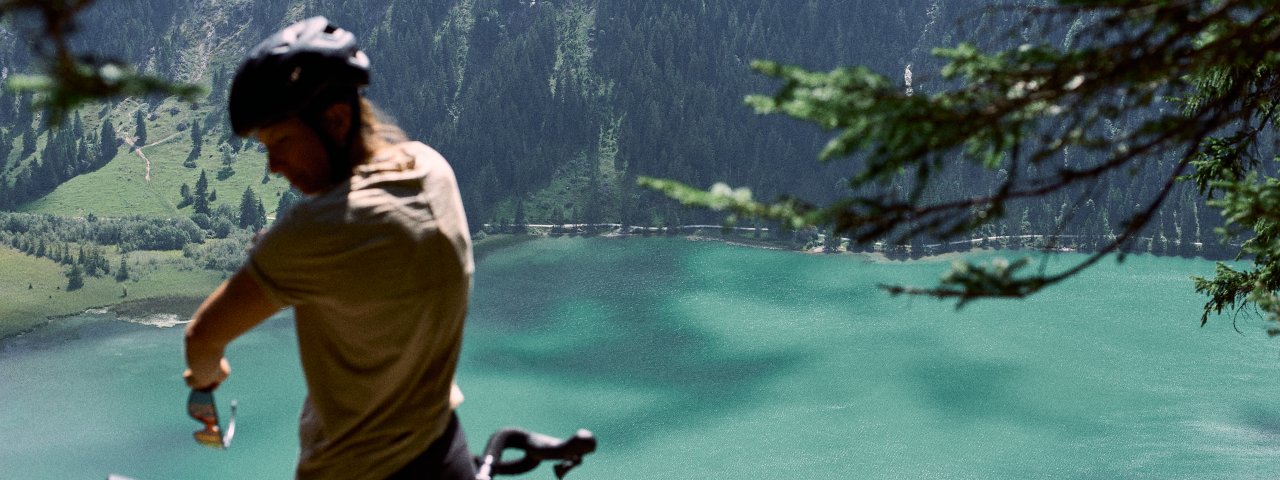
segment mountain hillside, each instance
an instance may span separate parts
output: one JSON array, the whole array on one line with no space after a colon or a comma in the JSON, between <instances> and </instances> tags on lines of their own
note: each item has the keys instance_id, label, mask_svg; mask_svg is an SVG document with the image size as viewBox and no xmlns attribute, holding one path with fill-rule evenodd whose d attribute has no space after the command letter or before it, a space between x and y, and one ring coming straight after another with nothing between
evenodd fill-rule
<instances>
[{"instance_id":1,"label":"mountain hillside","mask_svg":"<svg viewBox=\"0 0 1280 480\"><path fill-rule=\"evenodd\" d=\"M0 94L0 209L78 216L140 214L167 217L191 217L197 208L227 214L250 190L270 213L293 198L283 180L266 175L260 146L229 136L223 111L230 77L242 55L256 42L287 23L320 13L357 34L372 60L374 80L367 93L416 138L433 145L455 164L472 223L601 221L643 224L719 222L718 213L686 210L634 185L638 175L673 178L703 187L718 181L752 188L757 199L786 193L821 203L843 189L849 166L814 161L828 135L809 125L773 116L759 117L741 102L745 94L773 92L778 86L749 70L752 59L769 59L820 70L861 63L923 95L940 86L932 47L976 38L987 47L1029 42L1067 43L1063 33L981 9L992 2L980 0L796 0L642 0L365 0L209 0L198 2L100 0L82 16L76 43L83 50L125 59L151 72L208 86L207 98L192 105L161 98L132 98L81 109L69 125L51 129L26 95ZM989 236L1061 231L1094 236L1108 236L1156 186L1140 174L1114 177L1090 192L1072 191L1021 205L1004 220L987 226ZM1189 189L1182 189L1153 225L1152 237L1187 245L1209 242L1217 221ZM30 29L21 18L8 20L0 34L0 69L7 72L31 69ZM937 195L983 192L999 172L961 168ZM207 208L190 195L203 171L207 179ZM1062 162L1088 162L1088 158L1063 158ZM887 196L903 185L886 185Z\"/></svg>"},{"instance_id":2,"label":"mountain hillside","mask_svg":"<svg viewBox=\"0 0 1280 480\"><path fill-rule=\"evenodd\" d=\"M758 183L793 165L810 165L821 136L791 122L755 117L740 101L745 94L769 90L768 83L750 73L747 63L755 58L773 58L820 68L870 60L886 70L900 68L926 18L930 2L810 1L799 12L784 6L788 2L734 1L674 2L465 0L432 2L387 0L358 2L220 0L193 2L101 0L81 16L81 27L73 42L82 50L125 59L150 72L208 86L208 100L192 105L157 99L127 99L79 111L80 122L64 160L46 148L58 139L41 121L30 97L7 94L0 99L0 133L8 146L1 168L6 209L71 215L182 214L180 185L194 183L201 169L211 173L231 168L211 184L228 201L249 186L266 198L280 197L285 188L280 180L261 181L261 151L228 139L223 109L230 73L247 49L283 24L320 13L358 34L374 62L374 83L367 92L413 135L440 148L457 166L474 222L513 216L518 202L530 218L548 221L558 218L649 221L676 214L670 206L649 206L629 184L636 174L681 177L700 184L718 180ZM0 43L0 69L29 71L32 28L15 19ZM807 192L818 175L801 175L777 186L779 190ZM103 122L109 122L119 145L116 152L101 137ZM193 123L202 129L200 154L191 159ZM141 110L146 134L139 153L135 115Z\"/></svg>"}]
</instances>

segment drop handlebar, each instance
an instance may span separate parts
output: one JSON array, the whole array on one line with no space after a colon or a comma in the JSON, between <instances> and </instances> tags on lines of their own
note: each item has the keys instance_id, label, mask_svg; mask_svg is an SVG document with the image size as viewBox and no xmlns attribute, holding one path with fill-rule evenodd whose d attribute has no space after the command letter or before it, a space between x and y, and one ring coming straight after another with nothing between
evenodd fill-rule
<instances>
[{"instance_id":1,"label":"drop handlebar","mask_svg":"<svg viewBox=\"0 0 1280 480\"><path fill-rule=\"evenodd\" d=\"M492 434L482 455L475 457L477 468L476 480L491 480L494 475L518 475L534 469L543 461L558 461L554 468L557 478L562 478L571 470L581 464L585 455L595 451L598 442L589 430L580 429L574 436L564 440L515 428L504 428ZM512 460L502 460L502 453L509 449L522 450L525 456Z\"/></svg>"}]
</instances>

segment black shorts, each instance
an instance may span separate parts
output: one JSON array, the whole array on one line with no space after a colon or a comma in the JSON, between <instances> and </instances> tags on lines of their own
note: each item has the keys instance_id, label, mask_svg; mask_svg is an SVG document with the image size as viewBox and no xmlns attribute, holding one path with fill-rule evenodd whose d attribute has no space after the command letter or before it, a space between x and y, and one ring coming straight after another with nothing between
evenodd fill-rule
<instances>
[{"instance_id":1,"label":"black shorts","mask_svg":"<svg viewBox=\"0 0 1280 480\"><path fill-rule=\"evenodd\" d=\"M422 453L399 471L390 476L387 480L474 480L476 475L476 467L473 456L468 447L464 433L456 414L452 414L445 432Z\"/></svg>"}]
</instances>

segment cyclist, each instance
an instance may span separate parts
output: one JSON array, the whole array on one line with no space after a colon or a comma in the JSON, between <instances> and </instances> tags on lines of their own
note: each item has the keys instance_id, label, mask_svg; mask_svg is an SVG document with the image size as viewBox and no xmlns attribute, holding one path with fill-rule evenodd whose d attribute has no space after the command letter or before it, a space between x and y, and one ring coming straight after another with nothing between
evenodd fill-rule
<instances>
[{"instance_id":1,"label":"cyclist","mask_svg":"<svg viewBox=\"0 0 1280 480\"><path fill-rule=\"evenodd\" d=\"M471 242L453 170L437 152L422 143L408 141L400 129L383 120L359 89L369 82L369 62L352 35L317 16L286 27L254 48L235 74L229 100L230 123L238 136L253 135L267 147L269 166L307 196L257 240L245 265L212 293L198 309L185 331L186 383L198 391L216 388L231 372L223 352L228 343L282 308L292 305L308 394L299 420L301 450L295 475L304 479L475 478L475 467L454 411L463 398L454 381L473 269Z\"/></svg>"}]
</instances>

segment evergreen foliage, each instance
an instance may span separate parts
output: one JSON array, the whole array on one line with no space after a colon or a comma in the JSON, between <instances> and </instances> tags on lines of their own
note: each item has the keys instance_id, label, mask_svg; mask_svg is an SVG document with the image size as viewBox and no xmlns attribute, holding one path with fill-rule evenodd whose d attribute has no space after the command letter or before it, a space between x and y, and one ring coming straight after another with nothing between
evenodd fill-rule
<instances>
[{"instance_id":1,"label":"evergreen foliage","mask_svg":"<svg viewBox=\"0 0 1280 480\"><path fill-rule=\"evenodd\" d=\"M1209 294L1202 323L1210 312L1252 303L1279 316L1280 260L1280 235L1273 234L1280 205L1271 205L1280 183L1262 174L1263 141L1270 138L1280 86L1275 75L1280 59L1280 12L1269 2L1237 0L1177 2L1062 1L1056 8L1027 9L1021 25L1066 38L1057 46L1043 38L987 54L971 43L934 50L946 63L941 70L943 89L921 94L863 66L819 72L765 60L752 64L757 71L784 82L777 94L747 98L759 113L788 115L836 132L820 154L821 160L856 159L845 181L851 191L831 202L812 202L793 196L772 204L755 201L749 190L721 185L706 192L673 182L648 179L645 183L689 204L784 220L794 226L826 224L862 243L889 237L895 244L927 237L943 240L968 237L1021 209L1020 235L1033 231L1022 199L1065 199L1054 220L1054 233L1071 228L1098 192L1122 192L1128 201L1111 206L1137 205L1121 217L1112 236L1082 262L1059 273L1027 273L1025 261L984 265L961 263L934 288L887 287L890 291L958 298L959 305L978 297L1023 297L1070 277L1114 251L1136 247L1155 253L1170 253L1169 239L1184 240L1177 210L1161 208L1189 194L1180 180L1189 180L1229 221L1222 240L1246 238L1241 254L1253 257L1255 268L1241 273L1221 264L1215 280L1196 279L1196 289ZM949 191L943 171L977 167L998 174L987 177L988 190L975 193Z\"/></svg>"},{"instance_id":2,"label":"evergreen foliage","mask_svg":"<svg viewBox=\"0 0 1280 480\"><path fill-rule=\"evenodd\" d=\"M233 167L236 159L234 155L228 150L224 150L222 153L221 163L222 167L217 172L216 176L219 181L225 180L235 174L235 171Z\"/></svg>"},{"instance_id":3,"label":"evergreen foliage","mask_svg":"<svg viewBox=\"0 0 1280 480\"><path fill-rule=\"evenodd\" d=\"M124 282L130 278L128 263L128 255L122 255L114 278L118 282Z\"/></svg>"},{"instance_id":4,"label":"evergreen foliage","mask_svg":"<svg viewBox=\"0 0 1280 480\"><path fill-rule=\"evenodd\" d=\"M68 291L73 291L82 288L84 284L84 276L79 264L73 264L67 274L68 282L66 289Z\"/></svg>"},{"instance_id":5,"label":"evergreen foliage","mask_svg":"<svg viewBox=\"0 0 1280 480\"><path fill-rule=\"evenodd\" d=\"M199 214L208 215L210 212L209 199L209 184L205 170L201 171L192 193L193 197L193 214Z\"/></svg>"},{"instance_id":6,"label":"evergreen foliage","mask_svg":"<svg viewBox=\"0 0 1280 480\"><path fill-rule=\"evenodd\" d=\"M139 108L135 113L134 117L135 123L135 138L134 142L135 148L140 148L146 145L147 137L147 133L143 109Z\"/></svg>"},{"instance_id":7,"label":"evergreen foliage","mask_svg":"<svg viewBox=\"0 0 1280 480\"><path fill-rule=\"evenodd\" d=\"M68 46L132 62L143 70L178 79L212 78L208 103L223 105L230 74L239 58L235 53L193 63L181 61L208 46L190 19L201 17L229 42L219 45L227 52L242 52L295 16L322 14L358 34L379 70L368 94L388 108L408 132L447 153L457 168L472 224L513 217L519 199L530 221L598 219L642 223L677 215L678 205L653 202L659 197L628 186L640 174L749 181L774 177L772 161L799 157L818 136L795 124L754 117L738 105L736 97L764 84L744 73L744 59L778 55L809 63L821 60L813 46L838 46L843 58L880 57L879 48L858 40L873 30L886 30L878 18L894 18L900 33L884 36L890 45L906 45L901 36L918 22L901 11L923 12L930 2L914 0L893 5L861 0L855 6L832 0L813 1L800 16L763 1L712 0L698 4L572 0L532 4L495 0L427 2L384 0L354 4L339 2L303 2L292 12L285 1L273 0L232 7L221 1L190 3L144 0L111 7L87 1ZM208 118L193 123L193 151L188 166L196 169L200 143L194 137L214 130L237 151L220 109L213 109ZM778 189L828 190L824 174L806 169L790 169ZM156 38L154 42L106 42L107 38ZM684 219L711 220L715 216L681 211ZM104 157L116 150L102 135ZM796 31L793 39L765 32ZM367 15L371 11L395 11L396 15Z\"/></svg>"},{"instance_id":8,"label":"evergreen foliage","mask_svg":"<svg viewBox=\"0 0 1280 480\"><path fill-rule=\"evenodd\" d=\"M195 85L172 82L155 76L138 73L126 63L111 59L114 53L100 50L107 46L123 46L127 49L143 49L148 42L113 42L92 43L94 54L80 54L70 38L72 32L81 31L78 15L86 11L99 20L112 15L122 16L119 23L105 22L113 27L114 38L144 39L144 33L161 29L145 30L156 25L141 25L140 19L164 19L166 13L173 15L176 3L165 0L154 0L146 2L128 2L125 9L117 4L106 8L94 5L95 1L0 0L0 15L28 24L38 24L44 35L38 52L44 65L42 74L14 74L9 76L6 86L20 90L28 100L32 92L38 92L54 123L59 123L68 112L86 102L108 97L159 94L177 95L192 98L202 90ZM142 58L141 51L135 50L134 55L126 55L121 58Z\"/></svg>"},{"instance_id":9,"label":"evergreen foliage","mask_svg":"<svg viewBox=\"0 0 1280 480\"><path fill-rule=\"evenodd\" d=\"M185 207L193 203L194 199L193 195L190 188L188 184L183 183L180 188L179 195L180 193L180 201L176 207L180 209Z\"/></svg>"},{"instance_id":10,"label":"evergreen foliage","mask_svg":"<svg viewBox=\"0 0 1280 480\"><path fill-rule=\"evenodd\" d=\"M191 133L192 147L188 156L183 165L189 168L196 168L195 160L199 158L202 152L203 136L204 133L199 120L194 120L191 125Z\"/></svg>"},{"instance_id":11,"label":"evergreen foliage","mask_svg":"<svg viewBox=\"0 0 1280 480\"><path fill-rule=\"evenodd\" d=\"M83 128L53 128L39 135L29 127L22 130L22 150L19 155L19 162L9 169L7 182L4 175L0 175L0 188L5 194L0 197L0 208L11 208L49 193L63 183L78 175L94 171L102 167L110 158L96 149L104 147L98 145L96 140L86 137ZM103 134L111 134L110 129L104 126Z\"/></svg>"},{"instance_id":12,"label":"evergreen foliage","mask_svg":"<svg viewBox=\"0 0 1280 480\"><path fill-rule=\"evenodd\" d=\"M32 256L54 259L51 245L56 245L64 251L63 244L83 246L85 253L79 263L92 264L95 272L106 273L110 271L102 246L109 245L117 246L121 251L144 250L182 250L186 245L203 243L206 234L190 219L169 219L140 217L120 218L97 218L93 220L41 215L0 212L0 244L4 244ZM62 258L76 257L63 253Z\"/></svg>"},{"instance_id":13,"label":"evergreen foliage","mask_svg":"<svg viewBox=\"0 0 1280 480\"><path fill-rule=\"evenodd\" d=\"M19 159L25 158L35 152L37 147L36 144L36 136L34 130L27 128L23 130L21 141L22 143L22 149L19 154Z\"/></svg>"},{"instance_id":14,"label":"evergreen foliage","mask_svg":"<svg viewBox=\"0 0 1280 480\"><path fill-rule=\"evenodd\" d=\"M118 153L121 142L117 135L112 122L108 119L103 119L99 138L100 144L99 163L104 164L112 159Z\"/></svg>"},{"instance_id":15,"label":"evergreen foliage","mask_svg":"<svg viewBox=\"0 0 1280 480\"><path fill-rule=\"evenodd\" d=\"M242 196L239 206L239 227L243 229L250 229L255 231L262 228L266 225L266 220L265 211L263 205L252 189L247 187Z\"/></svg>"}]
</instances>

